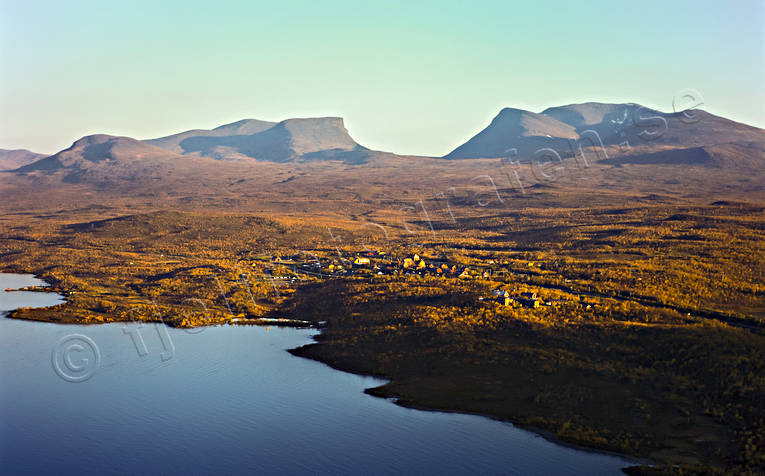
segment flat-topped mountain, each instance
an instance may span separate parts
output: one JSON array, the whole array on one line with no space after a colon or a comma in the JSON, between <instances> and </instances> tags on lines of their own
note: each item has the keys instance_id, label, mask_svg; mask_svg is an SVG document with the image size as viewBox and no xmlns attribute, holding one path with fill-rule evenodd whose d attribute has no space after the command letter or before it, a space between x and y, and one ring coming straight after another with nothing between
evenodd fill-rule
<instances>
[{"instance_id":1,"label":"flat-topped mountain","mask_svg":"<svg viewBox=\"0 0 765 476\"><path fill-rule=\"evenodd\" d=\"M12 150L4 149L0 149L0 170L13 170L34 162L46 156L47 155L37 153L24 149L16 149Z\"/></svg>"},{"instance_id":2,"label":"flat-topped mountain","mask_svg":"<svg viewBox=\"0 0 765 476\"><path fill-rule=\"evenodd\" d=\"M669 149L684 149L735 143L746 143L745 148L757 148L756 144L765 142L765 130L732 121L698 109L685 112L665 113L633 103L613 104L591 102L549 108L538 114L516 109L503 109L488 127L449 154L444 158L490 158L507 156L510 149L516 149L521 159L529 159L542 148L551 148L564 157L570 154L572 146L576 146L579 139L585 147L593 144L593 138L598 137L605 146L621 146L623 155L651 153Z\"/></svg>"},{"instance_id":3,"label":"flat-topped mountain","mask_svg":"<svg viewBox=\"0 0 765 476\"><path fill-rule=\"evenodd\" d=\"M162 138L144 141L148 144L163 148L175 153L196 155L218 159L248 158L272 162L286 162L296 160L339 160L349 163L363 163L380 153L372 151L356 143L345 128L342 118L334 117L321 118L290 119L275 123L249 119L222 126L212 130L193 130Z\"/></svg>"}]
</instances>

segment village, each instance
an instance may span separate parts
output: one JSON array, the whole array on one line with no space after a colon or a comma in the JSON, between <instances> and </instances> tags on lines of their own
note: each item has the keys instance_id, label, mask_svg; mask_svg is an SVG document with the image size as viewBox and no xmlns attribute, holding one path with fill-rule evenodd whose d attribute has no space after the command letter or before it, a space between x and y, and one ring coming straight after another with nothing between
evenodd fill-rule
<instances>
[{"instance_id":1,"label":"village","mask_svg":"<svg viewBox=\"0 0 765 476\"><path fill-rule=\"evenodd\" d=\"M477 279L494 282L495 286L490 295L479 297L479 301L497 303L504 306L523 307L535 309L543 306L553 306L568 300L551 298L543 299L537 292L517 289L509 290L501 288L508 275L518 273L491 259L484 265L465 266L450 262L444 257L421 256L417 253L398 256L381 251L364 250L346 256L341 253L321 257L312 252L301 252L290 255L259 255L250 261L261 264L263 273L260 279L266 280L283 285L295 285L301 282L347 277L419 276L435 278L468 280ZM584 296L580 296L579 305L585 309L591 309L595 304L586 302ZM533 262L526 265L532 267Z\"/></svg>"}]
</instances>

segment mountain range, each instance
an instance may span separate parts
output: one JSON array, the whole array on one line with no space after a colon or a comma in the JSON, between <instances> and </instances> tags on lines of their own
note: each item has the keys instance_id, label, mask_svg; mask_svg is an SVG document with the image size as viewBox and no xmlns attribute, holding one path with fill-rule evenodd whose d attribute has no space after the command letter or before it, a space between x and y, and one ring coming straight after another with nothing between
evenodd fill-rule
<instances>
[{"instance_id":1,"label":"mountain range","mask_svg":"<svg viewBox=\"0 0 765 476\"><path fill-rule=\"evenodd\" d=\"M701 110L667 113L630 103L622 104L584 103L550 108L538 113L508 108L502 110L485 129L444 157L448 159L483 158L503 157L513 154L523 159L531 159L542 149L552 149L563 157L575 154L581 144L583 148L618 146L616 153L621 156L663 152L672 149L693 150L710 146L734 143L745 149L765 149L765 130L732 121ZM682 157L691 157L687 152Z\"/></svg>"},{"instance_id":2,"label":"mountain range","mask_svg":"<svg viewBox=\"0 0 765 476\"><path fill-rule=\"evenodd\" d=\"M758 174L765 162L765 130L732 121L701 110L666 113L631 103L611 104L590 102L549 108L539 113L510 108L502 109L486 128L442 158L451 160L485 158L516 157L524 161L533 160L541 151L549 156L550 149L565 158L586 150L602 147L614 165L659 163L758 169ZM289 119L277 123L252 119L246 119L207 130L195 129L164 137L146 140L100 134L83 137L66 149L47 157L27 150L0 150L0 170L11 170L17 175L62 174L66 182L83 182L95 177L115 179L162 173L179 168L204 169L212 163L294 163L307 164L318 162L336 161L347 166L379 163L384 158L399 158L394 154L371 150L358 144L347 131L341 117Z\"/></svg>"},{"instance_id":3,"label":"mountain range","mask_svg":"<svg viewBox=\"0 0 765 476\"><path fill-rule=\"evenodd\" d=\"M258 161L274 162L339 160L351 164L360 164L377 157L393 155L371 150L356 143L345 128L342 118L323 118L290 119L277 123L247 119L208 130L197 129L155 139L143 140L103 134L90 135L77 140L69 148L47 157L27 151L29 159L15 162L8 161L10 168L17 168L20 173L66 169L88 170L103 165L126 165L130 162L147 165L175 160L202 157L220 160L231 160L254 159ZM36 154L37 161L29 160Z\"/></svg>"}]
</instances>

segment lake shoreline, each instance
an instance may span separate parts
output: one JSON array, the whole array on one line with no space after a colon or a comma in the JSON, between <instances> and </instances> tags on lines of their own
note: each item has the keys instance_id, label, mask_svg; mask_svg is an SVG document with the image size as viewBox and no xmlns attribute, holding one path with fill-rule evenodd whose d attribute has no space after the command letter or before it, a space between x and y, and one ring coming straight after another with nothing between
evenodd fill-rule
<instances>
[{"instance_id":1,"label":"lake shoreline","mask_svg":"<svg viewBox=\"0 0 765 476\"><path fill-rule=\"evenodd\" d=\"M525 425L491 413L467 411L458 407L436 407L405 401L394 395L388 395L378 390L384 386L364 388L363 393L389 402L400 407L420 411L472 415L512 425L515 428L532 433L556 445L584 452L618 457L628 461L633 465L654 464L650 460L608 450L568 442L559 438L551 431L531 425ZM358 370L358 366L341 364L330 355L320 354L307 350L323 348L321 338L326 326L326 321L312 321L284 318L256 318L233 321L225 324L215 323L203 327L239 326L282 327L301 329L311 328L319 331L311 337L314 342L285 350L293 356L319 362L337 371L365 377L386 380L386 384L392 382L391 378ZM105 321L59 320L42 318L36 319L29 319L25 317L14 317L15 311L22 308L1 312L1 318L52 324L75 325L84 327L105 324L115 324L127 321ZM13 273L23 275L29 275L45 284L10 290L5 292L39 292L54 293L51 285L35 274L27 273ZM45 306L44 309L55 311L57 307L67 305L67 301L51 306ZM167 322L160 320L156 322L175 328ZM31 291L31 287L39 290ZM58 295L63 299L64 295Z\"/></svg>"},{"instance_id":2,"label":"lake shoreline","mask_svg":"<svg viewBox=\"0 0 765 476\"><path fill-rule=\"evenodd\" d=\"M521 468L530 464L534 465L534 460L529 458L522 448L526 448L525 445L530 444L530 448L538 448L537 451L541 448L545 448L544 451L550 453L538 453L542 455L550 454L562 459L559 461L569 461L571 465L593 464L591 463L583 463L586 461L599 461L597 458L601 456L617 458L616 465L612 467L611 471L617 472L627 464L635 462L633 460L621 455L602 452L561 443L541 432L532 431L533 435L529 433L528 429L523 428L515 425L507 428L508 432L506 433L502 426L498 426L492 427L498 432L497 437L499 434L508 435L506 440L503 438L495 438L491 440L492 444L489 446L485 446L488 442L479 443L470 436L471 433L465 434L464 432L460 432L457 434L459 438L467 438L472 444L483 445L479 447L482 449L491 447L492 451L488 454L489 460L480 459L488 457L485 453L482 457L478 457L477 461L494 461L493 465L509 457L510 461L505 461L505 468L508 462L512 465L516 456L511 456L517 454L517 462ZM303 342L295 342L294 339L292 344L287 343L284 347L280 346L277 352L282 353L286 352L290 354L290 357L286 357L286 359L292 359L292 357L300 357L297 353L299 349L307 345L311 345L310 340L316 341L316 337L321 335L323 324L320 320L319 322L315 322L311 329L314 329L318 331L317 333L305 333L305 327L301 335L305 336L300 340ZM468 412L452 411L446 411L430 408L418 408L413 406L409 406L410 409L415 409L419 411L431 413L436 413L444 415L452 413L456 415L470 415L497 422L501 422L501 420L491 416ZM21 325L21 326L14 324L12 325L8 322L6 326L10 325L9 329L16 329L20 330L27 329L22 332L28 336L35 335L44 336L46 332L35 332L36 327L34 326ZM368 381L363 381L360 386L356 387L356 391L347 390L347 392L340 392L345 395L348 392L355 395L352 399L357 399L363 395L372 395L367 387L369 383ZM428 422L433 420L429 417L406 414L399 414L398 418L408 422L413 421L422 421L426 425L422 428L427 428ZM102 348L106 347L115 348L103 343L104 335L111 334L105 330L103 331L95 331L95 330L87 334L95 339ZM363 375L358 372L344 370L322 363L321 366L325 366L331 372L337 372L340 374L346 374ZM247 334L246 329L239 330L235 331L233 329L225 331L229 333L228 343L233 337L235 342L242 339L234 337L240 334L240 330L243 335ZM459 418L452 420L448 417L444 416L440 416L436 421L453 421L452 425L458 425L453 428L459 428L461 419ZM496 446L500 441L506 441L506 443L511 443L516 449L511 451L510 447L506 447L511 453L506 453L502 450L503 446ZM111 372L107 372L102 375L100 373L96 379L100 382L102 378L108 379L116 376ZM381 403L382 407L394 407L387 404L389 403L394 403L396 407L407 408L399 402L393 401ZM53 320L48 320L46 324L60 324L73 325L79 327L78 323L65 323ZM436 442L441 440L437 438L427 446L440 450L441 446ZM493 473L501 474L501 466L491 466L493 469L488 472ZM444 454L445 458L444 461L449 461L454 459L454 452L449 452L448 454ZM32 307L42 307L45 300L40 301L32 301ZM67 382L67 389L77 390L87 388L76 385L71 386ZM20 300L5 300L6 307L22 301ZM57 335L61 332L51 330L52 326L47 329L47 335L48 334ZM542 437L547 443L538 442L536 444L534 441L537 435ZM458 440L449 440L455 437L444 436L444 442L448 445L450 441L460 441ZM273 337L268 336L265 334L261 334L266 341L273 341ZM116 339L123 339L124 328L122 333L116 333ZM491 427L493 426L487 422L488 423L480 423L479 428L486 426ZM133 351L132 347L128 347L127 355L132 356ZM23 455L21 458L15 460L17 465L22 463L19 461L25 461ZM223 328L227 326L214 325L204 327L212 327ZM47 342L51 337L43 337L41 342ZM574 451L574 453L568 453L562 449L567 448ZM9 321L19 321L27 319L9 319ZM600 470L604 469L597 466L591 466L591 469L599 468ZM346 397L341 397L341 402L346 402ZM103 324L115 324L118 322L106 322ZM13 467L14 459L10 459L11 467ZM173 334L175 340L175 335L183 336L183 332L179 334ZM380 401L380 398L374 398L373 401ZM550 443L554 444L556 446L545 446ZM306 364L298 364L298 368L303 366ZM21 341L21 345L26 345L22 339ZM279 327L295 327L293 326L276 326ZM516 447L514 443L520 443L520 445ZM533 472L541 470L537 467ZM0 312L4 317L6 312ZM9 334L4 337L10 337L13 334ZM316 374L315 368L311 373ZM472 435L475 436L480 436L480 433ZM417 441L426 441L422 439L417 439ZM277 321L283 321L287 319L280 319ZM298 321L301 323L305 323L307 321ZM88 387L91 392L93 387ZM283 338L277 340L283 342ZM291 347L297 344L299 347ZM310 360L314 360L316 359L306 359L304 361ZM478 446L472 451L478 450ZM304 359L295 359L299 361L304 360ZM364 375L364 377L371 377L368 375ZM607 472L604 474L611 474L613 473ZM368 415L375 415L374 412ZM177 331L181 329L173 328ZM300 329L295 329L295 331L300 331ZM614 460L610 463L614 465ZM33 321L37 323L42 321ZM449 457L445 457L448 455L453 455ZM39 302L40 306L36 306ZM247 327L249 323L244 325ZM76 336L80 334L72 334ZM43 365L43 369L47 366ZM521 443L524 441L529 443ZM465 448L465 446L461 446L461 448ZM261 327L268 327L266 326L258 326ZM6 361L11 363L11 360ZM408 424L407 426L403 428L408 428ZM104 326L105 328L110 326ZM308 341L308 344L304 344ZM336 413L341 414L342 412ZM321 387L320 385L316 387ZM345 403L340 404L345 405ZM22 421L23 419L17 421Z\"/></svg>"},{"instance_id":3,"label":"lake shoreline","mask_svg":"<svg viewBox=\"0 0 765 476\"><path fill-rule=\"evenodd\" d=\"M417 396L417 388L403 394L410 393L409 398L402 398L402 391L392 391L388 385L402 382L387 375L365 370L374 359L359 353L353 355L334 353L332 346L327 344L327 321L314 318L310 320L296 319L297 315L287 312L292 318L234 318L227 322L214 322L200 327L218 327L226 324L243 326L309 328L319 331L313 338L314 342L288 350L291 355L320 362L335 370L356 375L384 379L389 382L383 385L364 389L363 393L376 397L386 399L403 408L435 412L474 415L511 424L515 427L535 434L555 444L586 452L616 456L627 460L633 465L650 465L661 464L647 456L618 451L598 443L559 435L554 431L538 425L525 423L509 416L501 409L496 413L489 411L474 411L470 406L476 407L475 402L463 399L453 404L446 404L429 402L428 394ZM56 319L56 316L74 317L66 313L57 312L60 307L68 305L66 301L51 307L44 308L44 312L29 313L23 316L16 315L20 309L8 312L4 317L21 320L29 320L59 324L69 324L85 326L132 321L118 319L108 320ZM173 325L171 321L159 319L140 321L143 322L162 323L172 328L186 328L183 326ZM536 414L532 412L528 415L546 420L549 413ZM407 389L405 381L402 385Z\"/></svg>"},{"instance_id":4,"label":"lake shoreline","mask_svg":"<svg viewBox=\"0 0 765 476\"><path fill-rule=\"evenodd\" d=\"M421 411L452 414L472 415L512 425L515 428L532 433L554 444L579 451L596 454L618 457L628 461L630 465L622 468L623 472L629 468L643 465L650 466L658 464L647 458L627 454L591 446L587 446L567 441L558 437L552 431L533 425L526 425L498 415L484 412L478 412L461 409L457 406L451 407L437 407L420 404L413 401L406 401L393 394L390 394L377 390L394 381L391 377L362 371L352 365L341 364L337 359L333 359L331 352L323 352L325 347L320 340L321 332L311 337L316 341L286 351L294 356L319 362L335 370L365 377L369 377L387 381L383 385L364 389L365 394L388 401L393 404L404 408Z\"/></svg>"}]
</instances>

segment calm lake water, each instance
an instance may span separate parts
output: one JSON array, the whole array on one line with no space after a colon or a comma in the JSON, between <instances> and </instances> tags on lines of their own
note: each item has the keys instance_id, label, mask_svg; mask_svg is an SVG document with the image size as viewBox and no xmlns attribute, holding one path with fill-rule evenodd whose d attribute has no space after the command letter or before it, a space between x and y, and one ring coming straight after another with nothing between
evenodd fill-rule
<instances>
[{"instance_id":1,"label":"calm lake water","mask_svg":"<svg viewBox=\"0 0 765 476\"><path fill-rule=\"evenodd\" d=\"M322 364L290 355L286 350L310 342L315 330L222 326L189 332L150 325L124 325L78 326L28 322L0 318L0 473L5 474L375 474L460 474L577 475L618 474L629 462L618 457L576 450L555 444L512 425L477 416L410 410L362 393L364 389L384 383L380 380L335 371ZM62 300L53 294L3 291L40 283L31 276L0 274L0 310L54 305Z\"/></svg>"}]
</instances>

